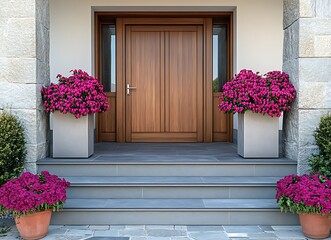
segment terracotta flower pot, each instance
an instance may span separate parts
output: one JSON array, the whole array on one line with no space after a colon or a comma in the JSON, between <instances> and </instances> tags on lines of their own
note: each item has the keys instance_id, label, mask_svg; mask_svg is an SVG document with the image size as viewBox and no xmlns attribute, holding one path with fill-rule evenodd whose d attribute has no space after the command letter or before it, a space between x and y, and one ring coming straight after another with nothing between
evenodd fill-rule
<instances>
[{"instance_id":1,"label":"terracotta flower pot","mask_svg":"<svg viewBox=\"0 0 331 240\"><path fill-rule=\"evenodd\" d=\"M300 223L302 227L302 230L305 236L311 238L316 239L320 239L327 238L330 234L331 218L330 220L329 215L313 214L299 214Z\"/></svg>"},{"instance_id":2,"label":"terracotta flower pot","mask_svg":"<svg viewBox=\"0 0 331 240\"><path fill-rule=\"evenodd\" d=\"M48 210L44 211L26 215L15 219L16 226L21 236L24 240L33 240L42 238L46 236L47 234L52 212L52 208Z\"/></svg>"}]
</instances>

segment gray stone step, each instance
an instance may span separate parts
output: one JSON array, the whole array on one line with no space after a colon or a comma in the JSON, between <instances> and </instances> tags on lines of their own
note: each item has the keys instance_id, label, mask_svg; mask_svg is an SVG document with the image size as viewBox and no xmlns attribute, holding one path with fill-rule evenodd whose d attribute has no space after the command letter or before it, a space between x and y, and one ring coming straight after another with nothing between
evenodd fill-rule
<instances>
[{"instance_id":1,"label":"gray stone step","mask_svg":"<svg viewBox=\"0 0 331 240\"><path fill-rule=\"evenodd\" d=\"M55 213L52 219L52 224L65 224L69 225L76 224L170 224L193 225L208 225L229 224L234 225L238 224L243 225L275 225L298 224L297 215L280 213L277 205L274 199L68 199L64 209L59 213Z\"/></svg>"},{"instance_id":2,"label":"gray stone step","mask_svg":"<svg viewBox=\"0 0 331 240\"><path fill-rule=\"evenodd\" d=\"M38 171L47 170L55 174L65 176L284 176L290 174L296 173L296 162L285 158L275 159L253 159L231 158L222 158L218 159L214 157L203 159L192 156L179 156L178 158L173 156L169 157L161 156L154 158L150 156L145 159L137 159L136 157L110 156L101 156L91 159L53 159L49 158L38 161ZM163 157L165 159L159 159Z\"/></svg>"},{"instance_id":3,"label":"gray stone step","mask_svg":"<svg viewBox=\"0 0 331 240\"><path fill-rule=\"evenodd\" d=\"M71 182L71 186L68 190L68 197L73 198L159 198L225 198L274 198L275 192L276 181L282 177L64 177Z\"/></svg>"}]
</instances>

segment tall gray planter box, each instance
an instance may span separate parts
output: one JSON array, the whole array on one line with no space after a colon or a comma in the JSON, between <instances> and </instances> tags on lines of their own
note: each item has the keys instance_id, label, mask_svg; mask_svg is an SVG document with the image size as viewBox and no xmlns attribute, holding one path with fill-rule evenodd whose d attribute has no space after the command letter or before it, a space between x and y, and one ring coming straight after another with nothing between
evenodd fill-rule
<instances>
[{"instance_id":1,"label":"tall gray planter box","mask_svg":"<svg viewBox=\"0 0 331 240\"><path fill-rule=\"evenodd\" d=\"M63 114L57 110L53 115L53 158L87 158L94 153L94 115L90 114L81 117L77 120L71 113Z\"/></svg>"},{"instance_id":2,"label":"tall gray planter box","mask_svg":"<svg viewBox=\"0 0 331 240\"><path fill-rule=\"evenodd\" d=\"M238 154L245 158L279 158L279 117L271 117L268 115L264 115L250 111L245 111L247 112L238 114Z\"/></svg>"}]
</instances>

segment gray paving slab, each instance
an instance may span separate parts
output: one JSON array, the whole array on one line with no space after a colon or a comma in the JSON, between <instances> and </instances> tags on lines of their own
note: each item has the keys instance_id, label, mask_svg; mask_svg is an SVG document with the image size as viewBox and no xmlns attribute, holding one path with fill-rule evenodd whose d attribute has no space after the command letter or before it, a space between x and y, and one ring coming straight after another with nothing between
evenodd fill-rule
<instances>
[{"instance_id":1,"label":"gray paving slab","mask_svg":"<svg viewBox=\"0 0 331 240\"><path fill-rule=\"evenodd\" d=\"M96 228L100 226L99 230L86 229L86 225L82 226L73 226L51 225L47 236L42 240L84 240L88 239L97 240L246 240L308 240L302 234L300 226L274 226L272 227L268 225L262 226L219 226L185 226L181 225L177 226L169 225L117 225L92 225L87 228ZM4 237L0 238L2 240L12 240L19 239L17 230L15 226L13 226L10 232ZM109 230L102 230L104 229L111 229ZM331 238L326 239L330 240Z\"/></svg>"},{"instance_id":2,"label":"gray paving slab","mask_svg":"<svg viewBox=\"0 0 331 240\"><path fill-rule=\"evenodd\" d=\"M93 236L100 237L115 237L120 236L119 233L120 230L118 229L109 229L111 230L95 231Z\"/></svg>"},{"instance_id":3,"label":"gray paving slab","mask_svg":"<svg viewBox=\"0 0 331 240\"><path fill-rule=\"evenodd\" d=\"M91 238L87 238L90 240L130 240L129 237L93 237Z\"/></svg>"},{"instance_id":4,"label":"gray paving slab","mask_svg":"<svg viewBox=\"0 0 331 240\"><path fill-rule=\"evenodd\" d=\"M221 226L187 226L187 230L190 232L195 232L212 231L224 231L224 228Z\"/></svg>"},{"instance_id":5,"label":"gray paving slab","mask_svg":"<svg viewBox=\"0 0 331 240\"><path fill-rule=\"evenodd\" d=\"M159 237L170 237L181 236L185 236L187 235L186 231L182 230L166 229L147 229L147 234L148 236Z\"/></svg>"},{"instance_id":6,"label":"gray paving slab","mask_svg":"<svg viewBox=\"0 0 331 240\"><path fill-rule=\"evenodd\" d=\"M188 236L195 240L229 240L229 238L225 233L221 232L190 232Z\"/></svg>"},{"instance_id":7,"label":"gray paving slab","mask_svg":"<svg viewBox=\"0 0 331 240\"><path fill-rule=\"evenodd\" d=\"M262 229L257 226L223 226L224 230L228 233L256 233L263 232Z\"/></svg>"}]
</instances>

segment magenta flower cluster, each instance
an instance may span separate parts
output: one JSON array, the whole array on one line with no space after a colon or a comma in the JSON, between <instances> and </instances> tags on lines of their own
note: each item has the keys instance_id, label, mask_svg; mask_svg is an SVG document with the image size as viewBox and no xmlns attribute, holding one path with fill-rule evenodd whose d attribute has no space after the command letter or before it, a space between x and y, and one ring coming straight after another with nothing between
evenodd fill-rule
<instances>
[{"instance_id":1,"label":"magenta flower cluster","mask_svg":"<svg viewBox=\"0 0 331 240\"><path fill-rule=\"evenodd\" d=\"M41 211L48 209L58 210L63 205L66 200L66 189L71 184L64 179L60 179L57 175L52 175L46 171L42 171L41 174L33 174L29 172L25 172L18 178L11 180L0 187L0 209L6 214L13 214L16 216Z\"/></svg>"},{"instance_id":2,"label":"magenta flower cluster","mask_svg":"<svg viewBox=\"0 0 331 240\"><path fill-rule=\"evenodd\" d=\"M103 90L103 86L99 83L97 79L89 75L85 72L79 69L80 70L72 70L72 76L66 77L59 74L57 77L59 82L56 84L51 83L51 85L47 87L42 87L41 92L43 99L43 103L46 109L46 112L50 112L59 111L65 114L69 112L73 114L77 119L90 113L104 112L109 109L109 105L108 100Z\"/></svg>"},{"instance_id":3,"label":"magenta flower cluster","mask_svg":"<svg viewBox=\"0 0 331 240\"><path fill-rule=\"evenodd\" d=\"M273 117L280 117L282 112L290 109L290 105L294 100L296 96L296 91L293 85L289 82L289 78L288 74L278 71L269 72L263 76L250 70L243 69L233 79L233 80L224 84L222 91L221 102L219 105L219 109L225 112L238 113L242 113L248 110L250 110L256 113L267 114Z\"/></svg>"},{"instance_id":4,"label":"magenta flower cluster","mask_svg":"<svg viewBox=\"0 0 331 240\"><path fill-rule=\"evenodd\" d=\"M285 177L277 182L277 189L276 198L279 205L283 211L289 210L295 213L317 213L326 214L331 213L331 180L324 176L320 175L308 175L306 174L301 176L295 175L290 175Z\"/></svg>"}]
</instances>

